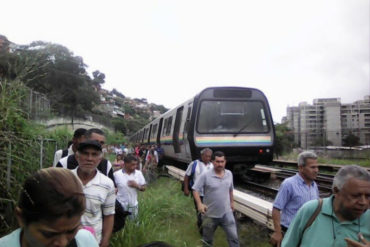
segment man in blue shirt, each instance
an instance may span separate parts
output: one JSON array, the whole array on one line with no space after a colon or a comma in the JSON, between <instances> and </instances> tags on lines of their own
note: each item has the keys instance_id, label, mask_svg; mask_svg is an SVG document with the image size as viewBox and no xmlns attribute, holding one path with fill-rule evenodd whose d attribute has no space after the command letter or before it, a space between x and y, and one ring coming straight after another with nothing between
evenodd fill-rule
<instances>
[{"instance_id":1,"label":"man in blue shirt","mask_svg":"<svg viewBox=\"0 0 370 247\"><path fill-rule=\"evenodd\" d=\"M279 247L283 237L283 232L287 232L286 231L298 210L305 202L319 198L319 193L317 185L314 181L318 173L318 166L316 154L310 151L306 151L299 154L298 159L298 172L295 176L285 179L281 185L273 205L272 215L274 226L274 232L271 237L271 243Z\"/></svg>"}]
</instances>

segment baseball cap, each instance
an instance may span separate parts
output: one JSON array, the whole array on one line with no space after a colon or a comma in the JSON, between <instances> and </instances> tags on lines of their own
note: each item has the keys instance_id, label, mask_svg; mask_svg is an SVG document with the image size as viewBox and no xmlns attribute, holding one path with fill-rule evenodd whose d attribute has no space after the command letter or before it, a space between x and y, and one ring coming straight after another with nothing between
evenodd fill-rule
<instances>
[{"instance_id":1,"label":"baseball cap","mask_svg":"<svg viewBox=\"0 0 370 247\"><path fill-rule=\"evenodd\" d=\"M77 150L79 151L83 151L85 148L90 147L95 148L97 150L102 151L102 147L98 141L94 140L87 140L85 141L80 143L78 146Z\"/></svg>"}]
</instances>

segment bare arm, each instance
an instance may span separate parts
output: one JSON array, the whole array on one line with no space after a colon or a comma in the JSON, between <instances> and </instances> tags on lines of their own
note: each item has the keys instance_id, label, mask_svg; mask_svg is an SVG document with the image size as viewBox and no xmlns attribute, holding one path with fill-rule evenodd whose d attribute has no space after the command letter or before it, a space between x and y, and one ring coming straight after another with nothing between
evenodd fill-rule
<instances>
[{"instance_id":1,"label":"bare arm","mask_svg":"<svg viewBox=\"0 0 370 247\"><path fill-rule=\"evenodd\" d=\"M274 227L274 232L271 236L270 242L274 245L280 247L281 243L283 237L280 222L280 210L273 208L272 212L272 216Z\"/></svg>"},{"instance_id":2,"label":"bare arm","mask_svg":"<svg viewBox=\"0 0 370 247\"><path fill-rule=\"evenodd\" d=\"M189 176L187 175L185 175L184 180L184 195L187 196L190 194L190 191L188 186L189 182Z\"/></svg>"},{"instance_id":3,"label":"bare arm","mask_svg":"<svg viewBox=\"0 0 370 247\"><path fill-rule=\"evenodd\" d=\"M102 238L99 247L108 247L109 245L110 238L113 230L114 218L114 214L110 215L104 215L103 218L102 236Z\"/></svg>"},{"instance_id":4,"label":"bare arm","mask_svg":"<svg viewBox=\"0 0 370 247\"><path fill-rule=\"evenodd\" d=\"M207 211L207 206L202 203L200 197L199 192L195 190L193 190L193 196L196 202L198 211L199 212L203 214Z\"/></svg>"},{"instance_id":5,"label":"bare arm","mask_svg":"<svg viewBox=\"0 0 370 247\"><path fill-rule=\"evenodd\" d=\"M229 191L230 199L230 205L233 212L234 210L234 203L233 194L233 190L231 190Z\"/></svg>"}]
</instances>

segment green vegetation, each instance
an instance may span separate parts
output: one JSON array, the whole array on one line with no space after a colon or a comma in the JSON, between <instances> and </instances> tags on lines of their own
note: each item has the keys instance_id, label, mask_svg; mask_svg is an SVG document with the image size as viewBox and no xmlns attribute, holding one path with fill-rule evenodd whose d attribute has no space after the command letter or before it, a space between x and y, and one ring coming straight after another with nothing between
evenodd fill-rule
<instances>
[{"instance_id":1,"label":"green vegetation","mask_svg":"<svg viewBox=\"0 0 370 247\"><path fill-rule=\"evenodd\" d=\"M144 192L139 194L139 215L137 221L126 221L126 225L124 229L114 234L111 241L112 246L117 247L133 247L153 241L164 241L177 247L181 247L192 246L190 247L202 246L201 238L196 226L196 219L194 206L192 198L186 197L181 193L180 184L177 180L162 177L152 184L149 185L148 189ZM261 227L252 223L248 224L243 223L240 227L239 235L240 235L241 246L269 246L267 242L267 230L261 230ZM224 232L218 227L215 236L214 246L228 246Z\"/></svg>"},{"instance_id":2,"label":"green vegetation","mask_svg":"<svg viewBox=\"0 0 370 247\"><path fill-rule=\"evenodd\" d=\"M319 157L318 162L318 163L323 164L328 164L343 165L347 165L356 164L361 166L370 167L370 159L350 159L352 160L346 159L333 159L323 158Z\"/></svg>"},{"instance_id":3,"label":"green vegetation","mask_svg":"<svg viewBox=\"0 0 370 247\"><path fill-rule=\"evenodd\" d=\"M274 151L277 158L281 155L283 154L290 153L294 147L293 142L294 144L294 137L291 131L287 126L287 122L282 124L276 124L275 127L275 131L276 135Z\"/></svg>"},{"instance_id":4,"label":"green vegetation","mask_svg":"<svg viewBox=\"0 0 370 247\"><path fill-rule=\"evenodd\" d=\"M321 164L326 164L341 165L345 165L356 164L361 166L370 167L370 159L334 159L322 157L319 157L318 159L318 163ZM282 160L293 161L297 161L298 154L291 152L293 153L285 154L279 158Z\"/></svg>"}]
</instances>

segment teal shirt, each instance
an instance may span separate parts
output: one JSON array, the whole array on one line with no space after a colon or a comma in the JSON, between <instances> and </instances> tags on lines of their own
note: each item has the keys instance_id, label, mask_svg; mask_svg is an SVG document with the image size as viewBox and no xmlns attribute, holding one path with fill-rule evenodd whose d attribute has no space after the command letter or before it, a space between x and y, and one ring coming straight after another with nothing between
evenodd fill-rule
<instances>
[{"instance_id":1,"label":"teal shirt","mask_svg":"<svg viewBox=\"0 0 370 247\"><path fill-rule=\"evenodd\" d=\"M323 200L322 210L309 228L307 228L302 238L301 247L343 247L347 247L347 244L343 238L348 238L359 241L357 234L358 234L360 230L364 237L368 240L370 240L370 210L368 210L357 220L340 222L333 211L332 203L333 197L332 196ZM307 222L318 206L318 200L311 200L303 205L293 220L282 242L282 247L296 247L298 244L304 228Z\"/></svg>"},{"instance_id":2,"label":"teal shirt","mask_svg":"<svg viewBox=\"0 0 370 247\"><path fill-rule=\"evenodd\" d=\"M89 231L82 229L80 230L79 230L75 237L77 244L78 247L98 247L98 244L96 240L92 234ZM20 242L20 238L21 228L19 228L8 235L7 235L1 238L0 239L0 247L19 247L21 246Z\"/></svg>"}]
</instances>

